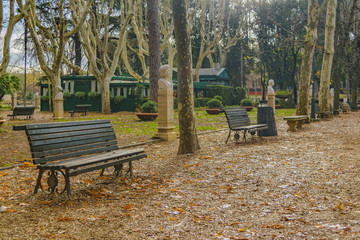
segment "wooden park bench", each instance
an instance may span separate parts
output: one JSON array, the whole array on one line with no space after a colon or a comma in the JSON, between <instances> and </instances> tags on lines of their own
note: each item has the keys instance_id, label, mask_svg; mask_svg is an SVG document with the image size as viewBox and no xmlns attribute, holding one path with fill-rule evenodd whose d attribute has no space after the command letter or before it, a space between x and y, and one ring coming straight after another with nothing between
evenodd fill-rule
<instances>
[{"instance_id":1,"label":"wooden park bench","mask_svg":"<svg viewBox=\"0 0 360 240\"><path fill-rule=\"evenodd\" d=\"M327 112L323 112L321 111L318 103L315 103L315 113L317 116L317 118L325 119L326 118L331 118L332 114L332 112L331 111Z\"/></svg>"},{"instance_id":2,"label":"wooden park bench","mask_svg":"<svg viewBox=\"0 0 360 240\"><path fill-rule=\"evenodd\" d=\"M352 112L353 111L358 111L360 108L359 106L350 101L348 101L348 105L350 106Z\"/></svg>"},{"instance_id":3,"label":"wooden park bench","mask_svg":"<svg viewBox=\"0 0 360 240\"><path fill-rule=\"evenodd\" d=\"M222 110L225 114L226 116L229 128L229 133L226 142L227 143L231 135L231 131L235 131L234 138L236 142L237 143L240 137L240 132L243 131L243 139L245 143L246 141L246 133L248 132L252 135L254 135L257 131L259 135L261 138L261 130L267 130L269 125L265 124L253 124L253 126L250 122L250 119L247 112L244 108L240 107L236 107L238 108L226 108Z\"/></svg>"},{"instance_id":4,"label":"wooden park bench","mask_svg":"<svg viewBox=\"0 0 360 240\"><path fill-rule=\"evenodd\" d=\"M339 102L340 109L342 110L342 113L348 113L350 109L348 106L343 106L345 105L341 102Z\"/></svg>"},{"instance_id":5,"label":"wooden park bench","mask_svg":"<svg viewBox=\"0 0 360 240\"><path fill-rule=\"evenodd\" d=\"M100 169L102 175L106 169L117 177L120 173L124 163L128 162L130 175L133 176L132 161L146 157L142 148L126 150L119 150L116 139L115 133L109 120L92 120L90 121L78 121L57 123L41 124L31 124L22 126L18 126L16 130L25 130L30 145L33 162L39 170L37 181L34 192L37 193L39 188L43 189L42 178L46 171L48 174L47 183L49 187L48 189L51 194L59 190L62 192L67 191L67 194L71 194L70 183L70 177L84 173ZM63 189L58 188L59 177L64 178L65 183Z\"/></svg>"},{"instance_id":6,"label":"wooden park bench","mask_svg":"<svg viewBox=\"0 0 360 240\"><path fill-rule=\"evenodd\" d=\"M302 128L303 123L309 119L307 115L293 115L295 116L290 116L282 117L284 118L282 119L287 121L288 128L289 127L287 131L291 131L293 132L297 130Z\"/></svg>"},{"instance_id":7,"label":"wooden park bench","mask_svg":"<svg viewBox=\"0 0 360 240\"><path fill-rule=\"evenodd\" d=\"M15 120L17 117L18 116L26 116L26 119L32 119L32 115L34 114L35 108L34 106L18 106L13 109L13 113L8 115L10 118L11 119Z\"/></svg>"},{"instance_id":8,"label":"wooden park bench","mask_svg":"<svg viewBox=\"0 0 360 240\"><path fill-rule=\"evenodd\" d=\"M80 105L75 105L74 109L73 111L69 111L69 112L71 115L72 118L75 114L76 113L82 113L85 117L87 114L89 106L90 107L92 106L89 104L82 104Z\"/></svg>"}]
</instances>

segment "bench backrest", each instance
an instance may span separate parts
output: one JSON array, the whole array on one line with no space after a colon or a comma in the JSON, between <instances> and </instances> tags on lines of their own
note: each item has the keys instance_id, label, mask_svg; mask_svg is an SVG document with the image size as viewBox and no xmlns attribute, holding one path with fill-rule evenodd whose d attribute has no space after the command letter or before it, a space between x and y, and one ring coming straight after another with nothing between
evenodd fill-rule
<instances>
[{"instance_id":1,"label":"bench backrest","mask_svg":"<svg viewBox=\"0 0 360 240\"><path fill-rule=\"evenodd\" d=\"M75 157L109 151L118 149L115 133L109 120L92 120L90 121L80 121L56 123L44 124L30 124L25 126L25 130L27 135L31 150L33 161L34 164L38 164Z\"/></svg>"},{"instance_id":2,"label":"bench backrest","mask_svg":"<svg viewBox=\"0 0 360 240\"><path fill-rule=\"evenodd\" d=\"M89 107L91 106L89 105L75 105L74 112L87 112Z\"/></svg>"},{"instance_id":3,"label":"bench backrest","mask_svg":"<svg viewBox=\"0 0 360 240\"><path fill-rule=\"evenodd\" d=\"M239 127L246 126L250 125L250 119L248 116L248 114L244 108L240 107L236 108L227 108L223 110L225 112L228 123L230 129L233 129Z\"/></svg>"},{"instance_id":4,"label":"bench backrest","mask_svg":"<svg viewBox=\"0 0 360 240\"><path fill-rule=\"evenodd\" d=\"M19 115L30 115L34 114L35 107L15 107L13 110L13 114L14 116Z\"/></svg>"}]
</instances>

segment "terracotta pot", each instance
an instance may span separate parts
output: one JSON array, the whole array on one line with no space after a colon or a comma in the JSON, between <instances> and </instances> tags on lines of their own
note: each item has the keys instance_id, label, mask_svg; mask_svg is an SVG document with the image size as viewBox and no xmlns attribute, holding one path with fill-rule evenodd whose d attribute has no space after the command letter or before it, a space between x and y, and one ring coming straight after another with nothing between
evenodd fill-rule
<instances>
[{"instance_id":1,"label":"terracotta pot","mask_svg":"<svg viewBox=\"0 0 360 240\"><path fill-rule=\"evenodd\" d=\"M143 121L152 121L156 119L158 115L158 113L135 113L138 118Z\"/></svg>"},{"instance_id":2,"label":"terracotta pot","mask_svg":"<svg viewBox=\"0 0 360 240\"><path fill-rule=\"evenodd\" d=\"M0 119L0 128L3 124L4 123L7 121L5 119Z\"/></svg>"},{"instance_id":3,"label":"terracotta pot","mask_svg":"<svg viewBox=\"0 0 360 240\"><path fill-rule=\"evenodd\" d=\"M244 107L248 113L250 111L253 109L253 106L244 106Z\"/></svg>"},{"instance_id":4,"label":"terracotta pot","mask_svg":"<svg viewBox=\"0 0 360 240\"><path fill-rule=\"evenodd\" d=\"M275 109L281 108L280 107L280 105L275 105Z\"/></svg>"},{"instance_id":5,"label":"terracotta pot","mask_svg":"<svg viewBox=\"0 0 360 240\"><path fill-rule=\"evenodd\" d=\"M216 108L212 109L205 109L208 114L213 115L218 115L220 113L220 109L219 108Z\"/></svg>"}]
</instances>

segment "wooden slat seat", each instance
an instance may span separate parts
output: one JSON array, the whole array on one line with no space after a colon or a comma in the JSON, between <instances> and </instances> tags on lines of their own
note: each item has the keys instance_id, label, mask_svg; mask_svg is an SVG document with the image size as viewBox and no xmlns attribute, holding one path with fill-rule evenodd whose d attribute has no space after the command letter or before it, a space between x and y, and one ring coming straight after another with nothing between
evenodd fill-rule
<instances>
[{"instance_id":1,"label":"wooden slat seat","mask_svg":"<svg viewBox=\"0 0 360 240\"><path fill-rule=\"evenodd\" d=\"M250 119L247 112L244 108L240 107L236 107L238 108L227 108L223 109L223 112L225 112L229 128L229 133L226 142L227 143L230 138L232 130L233 131L235 132L234 137L237 143L240 137L239 132L243 131L243 140L246 141L246 133L248 132L252 134L250 135L254 135L258 131L261 138L261 130L265 130L269 128L268 127L267 124L251 124Z\"/></svg>"},{"instance_id":2,"label":"wooden slat seat","mask_svg":"<svg viewBox=\"0 0 360 240\"><path fill-rule=\"evenodd\" d=\"M342 113L348 113L350 109L349 106L343 106L345 105L341 102L339 102L340 109L342 110Z\"/></svg>"},{"instance_id":3,"label":"wooden slat seat","mask_svg":"<svg viewBox=\"0 0 360 240\"><path fill-rule=\"evenodd\" d=\"M18 116L26 116L26 119L32 119L32 115L34 114L35 108L34 106L18 106L13 109L13 113L8 115L10 118L11 119L15 120L17 117Z\"/></svg>"},{"instance_id":4,"label":"wooden slat seat","mask_svg":"<svg viewBox=\"0 0 360 240\"><path fill-rule=\"evenodd\" d=\"M94 120L90 121L82 121L44 124L30 124L18 129L25 129L30 146L33 162L39 170L39 174L34 192L36 193L41 186L41 179L44 172L48 170L55 176L54 172L58 171L62 172L65 178L65 189L69 195L71 193L69 177L100 169L104 170L106 168L114 166L120 168L124 162L128 162L130 175L132 176L132 161L146 157L144 149L140 148L127 150L119 150L116 139L115 133L109 120ZM54 193L56 186L49 186Z\"/></svg>"},{"instance_id":5,"label":"wooden slat seat","mask_svg":"<svg viewBox=\"0 0 360 240\"><path fill-rule=\"evenodd\" d=\"M80 105L75 105L74 109L73 111L69 111L69 112L71 115L72 118L75 114L76 113L81 113L85 116L86 116L89 108L90 107L92 106L89 104L78 104Z\"/></svg>"}]
</instances>

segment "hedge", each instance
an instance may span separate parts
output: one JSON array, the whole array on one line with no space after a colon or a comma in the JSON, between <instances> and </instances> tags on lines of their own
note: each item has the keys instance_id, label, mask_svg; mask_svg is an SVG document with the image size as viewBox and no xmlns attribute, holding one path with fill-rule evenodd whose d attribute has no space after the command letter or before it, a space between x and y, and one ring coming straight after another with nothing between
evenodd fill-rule
<instances>
[{"instance_id":1,"label":"hedge","mask_svg":"<svg viewBox=\"0 0 360 240\"><path fill-rule=\"evenodd\" d=\"M246 96L246 89L238 87L236 88L230 86L216 85L209 85L206 87L207 97L209 98L213 98L218 95L222 97L223 101L222 100L223 105L240 105L241 100L245 98Z\"/></svg>"}]
</instances>

